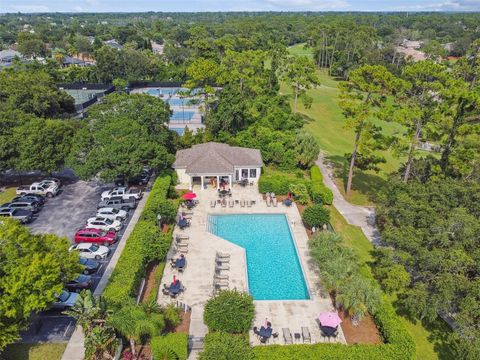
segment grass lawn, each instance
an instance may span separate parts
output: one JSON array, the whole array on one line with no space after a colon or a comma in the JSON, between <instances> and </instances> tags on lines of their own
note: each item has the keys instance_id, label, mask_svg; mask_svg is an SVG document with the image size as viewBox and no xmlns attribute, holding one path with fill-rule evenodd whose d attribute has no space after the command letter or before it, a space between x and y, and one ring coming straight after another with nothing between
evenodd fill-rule
<instances>
[{"instance_id":1,"label":"grass lawn","mask_svg":"<svg viewBox=\"0 0 480 360\"><path fill-rule=\"evenodd\" d=\"M327 154L327 159L334 164L337 170L337 184L343 193L348 172L348 164L343 154L352 152L354 136L353 130L344 128L344 117L338 103L339 90L337 81L322 70L318 70L321 86L307 92L313 99L313 103L310 109L305 109L300 102L297 110L306 117L307 122L306 127L316 138L322 151ZM388 174L398 169L402 159L396 158L389 151L379 152L386 158L386 163L380 166L381 170L378 174L373 171L361 171L357 169L354 176L351 195L347 199L354 204L363 205L374 205L375 191L385 184ZM393 135L403 130L399 124L380 121L374 121L382 127L386 135ZM291 54L304 54L312 49L304 49L302 43L289 48ZM280 90L284 95L293 92L283 83Z\"/></svg>"},{"instance_id":2,"label":"grass lawn","mask_svg":"<svg viewBox=\"0 0 480 360\"><path fill-rule=\"evenodd\" d=\"M433 324L423 324L418 321L411 321L406 317L402 315L402 310L395 306L402 322L410 333L416 343L417 359L422 360L447 359L454 358L449 349L444 336L450 331L447 325L442 321L437 321ZM359 260L362 265L362 271L370 272L370 265L373 260L372 254L373 246L365 236L360 228L349 224L345 220L335 207L330 206L331 222L336 232L343 237L346 245L356 250ZM387 297L394 305L396 300L395 295Z\"/></svg>"},{"instance_id":3,"label":"grass lawn","mask_svg":"<svg viewBox=\"0 0 480 360\"><path fill-rule=\"evenodd\" d=\"M62 356L67 344L66 342L62 343L55 343L33 344L27 344L21 343L8 346L3 354L2 353L1 359L10 360L59 360Z\"/></svg>"},{"instance_id":4,"label":"grass lawn","mask_svg":"<svg viewBox=\"0 0 480 360\"><path fill-rule=\"evenodd\" d=\"M7 202L11 201L16 195L16 188L14 187L6 188L6 190L1 192L0 193L0 205Z\"/></svg>"}]
</instances>

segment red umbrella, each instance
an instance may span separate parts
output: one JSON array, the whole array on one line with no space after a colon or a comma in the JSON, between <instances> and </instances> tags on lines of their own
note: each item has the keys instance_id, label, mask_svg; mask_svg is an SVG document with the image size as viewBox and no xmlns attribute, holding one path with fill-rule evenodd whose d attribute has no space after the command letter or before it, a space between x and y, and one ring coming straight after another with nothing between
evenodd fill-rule
<instances>
[{"instance_id":1,"label":"red umbrella","mask_svg":"<svg viewBox=\"0 0 480 360\"><path fill-rule=\"evenodd\" d=\"M186 193L182 195L182 199L188 200L192 200L192 199L196 198L197 195L196 194L192 192L187 192L189 193Z\"/></svg>"},{"instance_id":2,"label":"red umbrella","mask_svg":"<svg viewBox=\"0 0 480 360\"><path fill-rule=\"evenodd\" d=\"M291 198L291 194L289 191L287 197L289 199Z\"/></svg>"},{"instance_id":3,"label":"red umbrella","mask_svg":"<svg viewBox=\"0 0 480 360\"><path fill-rule=\"evenodd\" d=\"M177 280L175 274L173 277L173 284L177 284L176 283Z\"/></svg>"}]
</instances>

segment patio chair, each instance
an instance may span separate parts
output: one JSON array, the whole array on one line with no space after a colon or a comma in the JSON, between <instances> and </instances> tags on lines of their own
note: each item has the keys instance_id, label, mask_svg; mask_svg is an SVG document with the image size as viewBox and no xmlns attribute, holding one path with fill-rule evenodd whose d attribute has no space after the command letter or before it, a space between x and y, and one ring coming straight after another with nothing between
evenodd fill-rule
<instances>
[{"instance_id":1,"label":"patio chair","mask_svg":"<svg viewBox=\"0 0 480 360\"><path fill-rule=\"evenodd\" d=\"M210 203L211 208L215 208L216 205L216 201L212 200Z\"/></svg>"},{"instance_id":2,"label":"patio chair","mask_svg":"<svg viewBox=\"0 0 480 360\"><path fill-rule=\"evenodd\" d=\"M169 287L165 284L163 284L162 293L165 295L169 295Z\"/></svg>"},{"instance_id":3,"label":"patio chair","mask_svg":"<svg viewBox=\"0 0 480 360\"><path fill-rule=\"evenodd\" d=\"M311 336L308 327L301 327L302 334L303 340L304 343L308 342L311 343Z\"/></svg>"},{"instance_id":4,"label":"patio chair","mask_svg":"<svg viewBox=\"0 0 480 360\"><path fill-rule=\"evenodd\" d=\"M251 200L247 200L247 207L251 207L252 205Z\"/></svg>"},{"instance_id":5,"label":"patio chair","mask_svg":"<svg viewBox=\"0 0 480 360\"><path fill-rule=\"evenodd\" d=\"M240 200L240 205L241 207L245 207L245 200Z\"/></svg>"},{"instance_id":6,"label":"patio chair","mask_svg":"<svg viewBox=\"0 0 480 360\"><path fill-rule=\"evenodd\" d=\"M271 198L269 197L266 198L266 203L267 207L271 207Z\"/></svg>"},{"instance_id":7,"label":"patio chair","mask_svg":"<svg viewBox=\"0 0 480 360\"><path fill-rule=\"evenodd\" d=\"M285 344L293 344L293 341L291 333L289 329L290 328L282 328L283 337L284 337Z\"/></svg>"},{"instance_id":8,"label":"patio chair","mask_svg":"<svg viewBox=\"0 0 480 360\"><path fill-rule=\"evenodd\" d=\"M272 203L273 201L273 206L276 207L278 206L278 202L276 196L274 199L273 197Z\"/></svg>"},{"instance_id":9,"label":"patio chair","mask_svg":"<svg viewBox=\"0 0 480 360\"><path fill-rule=\"evenodd\" d=\"M233 200L229 200L228 204L229 202L229 207L232 208L234 207L234 201Z\"/></svg>"},{"instance_id":10,"label":"patio chair","mask_svg":"<svg viewBox=\"0 0 480 360\"><path fill-rule=\"evenodd\" d=\"M227 202L224 198L224 200L222 200L221 205L223 208L226 208L227 204Z\"/></svg>"}]
</instances>

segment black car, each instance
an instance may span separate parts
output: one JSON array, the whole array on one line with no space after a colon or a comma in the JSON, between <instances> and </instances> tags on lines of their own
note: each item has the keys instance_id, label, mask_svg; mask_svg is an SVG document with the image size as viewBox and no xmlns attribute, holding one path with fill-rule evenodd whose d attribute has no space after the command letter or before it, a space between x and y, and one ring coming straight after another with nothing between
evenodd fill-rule
<instances>
[{"instance_id":1,"label":"black car","mask_svg":"<svg viewBox=\"0 0 480 360\"><path fill-rule=\"evenodd\" d=\"M77 278L67 282L65 286L69 291L76 292L87 289L90 289L92 285L92 280L91 276L87 275L79 275Z\"/></svg>"},{"instance_id":2,"label":"black car","mask_svg":"<svg viewBox=\"0 0 480 360\"><path fill-rule=\"evenodd\" d=\"M142 185L147 184L153 172L153 170L147 167L145 167L138 176L134 177L135 178L130 179L129 183L131 184L135 184Z\"/></svg>"},{"instance_id":3,"label":"black car","mask_svg":"<svg viewBox=\"0 0 480 360\"><path fill-rule=\"evenodd\" d=\"M101 265L100 263L93 260L80 257L79 261L81 265L84 265L83 274L88 275L97 272Z\"/></svg>"},{"instance_id":4,"label":"black car","mask_svg":"<svg viewBox=\"0 0 480 360\"><path fill-rule=\"evenodd\" d=\"M42 207L45 203L45 199L43 196L35 194L27 194L19 196L18 196L13 199L12 202L16 202L24 200L28 200L35 201L41 205Z\"/></svg>"},{"instance_id":5,"label":"black car","mask_svg":"<svg viewBox=\"0 0 480 360\"><path fill-rule=\"evenodd\" d=\"M18 220L23 224L30 223L33 219L33 214L32 212L28 210L2 208L4 209L0 209L0 218L5 217L9 217Z\"/></svg>"}]
</instances>

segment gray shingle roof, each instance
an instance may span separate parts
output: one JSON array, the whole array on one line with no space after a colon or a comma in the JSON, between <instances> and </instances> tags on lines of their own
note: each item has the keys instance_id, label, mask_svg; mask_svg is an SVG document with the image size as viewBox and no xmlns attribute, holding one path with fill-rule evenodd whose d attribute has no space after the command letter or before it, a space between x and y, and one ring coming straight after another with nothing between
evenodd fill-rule
<instances>
[{"instance_id":1,"label":"gray shingle roof","mask_svg":"<svg viewBox=\"0 0 480 360\"><path fill-rule=\"evenodd\" d=\"M194 145L192 148L178 151L176 155L176 159L173 165L174 169L182 168L186 169L186 174L233 174L234 167L248 166L249 167L261 167L263 163L261 156L260 151L256 149L239 147L234 147L220 143L210 142L205 144Z\"/></svg>"}]
</instances>

